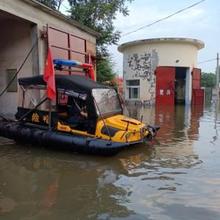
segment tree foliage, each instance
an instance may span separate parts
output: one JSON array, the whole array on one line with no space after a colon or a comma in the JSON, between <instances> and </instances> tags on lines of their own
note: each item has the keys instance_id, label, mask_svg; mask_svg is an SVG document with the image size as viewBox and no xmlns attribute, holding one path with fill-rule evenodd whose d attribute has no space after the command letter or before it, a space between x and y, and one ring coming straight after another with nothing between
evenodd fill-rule
<instances>
[{"instance_id":1,"label":"tree foliage","mask_svg":"<svg viewBox=\"0 0 220 220\"><path fill-rule=\"evenodd\" d=\"M69 0L71 8L70 13L71 11L71 18L77 21L82 24L87 26L99 33L101 35L97 39L96 53L97 73L97 80L101 82L105 81L109 81L113 79L115 74L113 73L113 69L110 57L108 51L107 47L113 44L117 44L120 38L120 32L116 30L113 23L116 18L116 14L120 13L125 16L128 15L128 9L125 2L130 2L133 0Z\"/></svg>"},{"instance_id":2,"label":"tree foliage","mask_svg":"<svg viewBox=\"0 0 220 220\"><path fill-rule=\"evenodd\" d=\"M97 40L97 56L101 56L101 57L110 55L108 53L107 46L112 44L116 44L119 40L120 36L120 32L116 30L113 23L116 18L117 13L121 13L125 16L128 15L128 9L126 5L126 1L131 2L131 0L75 0L69 0L71 8L70 13L71 11L71 17L75 20L82 24L87 26L100 33L100 37Z\"/></svg>"},{"instance_id":3,"label":"tree foliage","mask_svg":"<svg viewBox=\"0 0 220 220\"><path fill-rule=\"evenodd\" d=\"M97 81L101 82L112 81L115 76L114 71L113 73L112 63L109 57L104 59L99 60L99 62L97 62Z\"/></svg>"},{"instance_id":4,"label":"tree foliage","mask_svg":"<svg viewBox=\"0 0 220 220\"><path fill-rule=\"evenodd\" d=\"M216 84L216 75L213 73L207 73L203 72L201 78L201 84L203 87L207 87L214 88Z\"/></svg>"}]
</instances>

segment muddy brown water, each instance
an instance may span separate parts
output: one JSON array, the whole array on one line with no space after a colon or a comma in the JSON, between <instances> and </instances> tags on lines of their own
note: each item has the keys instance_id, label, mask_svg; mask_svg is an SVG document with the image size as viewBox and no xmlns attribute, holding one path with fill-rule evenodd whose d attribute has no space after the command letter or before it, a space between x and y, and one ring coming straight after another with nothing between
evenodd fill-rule
<instances>
[{"instance_id":1,"label":"muddy brown water","mask_svg":"<svg viewBox=\"0 0 220 220\"><path fill-rule=\"evenodd\" d=\"M96 219L100 220L109 219L129 219L144 219L183 220L188 219L211 220L220 220L220 142L219 138L220 132L220 113L215 111L214 105L204 108L199 106L191 108L178 105L175 109L162 107L159 109L130 106L127 113L139 119L143 114L143 120L161 125L161 129L155 141L144 145L125 150L113 157L101 157L54 151L28 146L17 145L12 141L0 138L0 220L7 220L33 220L44 219L49 220Z\"/></svg>"}]
</instances>

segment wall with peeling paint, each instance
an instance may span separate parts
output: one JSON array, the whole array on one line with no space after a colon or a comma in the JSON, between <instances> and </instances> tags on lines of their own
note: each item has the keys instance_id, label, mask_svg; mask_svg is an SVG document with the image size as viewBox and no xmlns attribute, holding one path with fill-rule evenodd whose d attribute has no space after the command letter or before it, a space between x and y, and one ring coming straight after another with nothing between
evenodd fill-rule
<instances>
[{"instance_id":1,"label":"wall with peeling paint","mask_svg":"<svg viewBox=\"0 0 220 220\"><path fill-rule=\"evenodd\" d=\"M125 63L124 64L124 78L125 80L132 79L140 79L140 100L144 100L153 103L155 98L155 77L154 72L156 68L158 65L158 56L157 52L154 49L150 51L145 51L137 53L135 52L131 53L127 53L124 58ZM125 97L128 97L128 94L126 95L125 93ZM124 83L124 88L126 88L126 86ZM129 92L127 90L126 92L127 94Z\"/></svg>"}]
</instances>

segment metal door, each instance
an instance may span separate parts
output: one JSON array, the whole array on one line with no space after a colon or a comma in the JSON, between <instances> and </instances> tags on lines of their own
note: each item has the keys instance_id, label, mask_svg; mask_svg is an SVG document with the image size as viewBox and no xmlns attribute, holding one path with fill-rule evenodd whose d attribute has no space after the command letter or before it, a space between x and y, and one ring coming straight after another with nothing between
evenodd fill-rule
<instances>
[{"instance_id":1,"label":"metal door","mask_svg":"<svg viewBox=\"0 0 220 220\"><path fill-rule=\"evenodd\" d=\"M87 41L80 36L77 36L73 34L50 26L47 26L47 31L48 45L51 49L53 59L63 59L76 60L83 63L89 62L93 62L93 66L95 64L94 59L95 49L95 45L91 45L91 43ZM62 73L67 74L71 72L67 71L56 71L56 73ZM80 71L76 69L75 74L84 74L80 69Z\"/></svg>"},{"instance_id":2,"label":"metal door","mask_svg":"<svg viewBox=\"0 0 220 220\"><path fill-rule=\"evenodd\" d=\"M200 89L201 87L201 83L200 85L201 79L201 69L195 68L193 68L192 75L192 89Z\"/></svg>"},{"instance_id":3,"label":"metal door","mask_svg":"<svg viewBox=\"0 0 220 220\"><path fill-rule=\"evenodd\" d=\"M201 69L195 68L193 68L192 75L192 105L203 105L204 103L204 91L205 90L201 89Z\"/></svg>"},{"instance_id":4,"label":"metal door","mask_svg":"<svg viewBox=\"0 0 220 220\"><path fill-rule=\"evenodd\" d=\"M204 103L204 89L193 89L192 92L192 105L203 105Z\"/></svg>"},{"instance_id":5,"label":"metal door","mask_svg":"<svg viewBox=\"0 0 220 220\"><path fill-rule=\"evenodd\" d=\"M156 104L159 105L174 105L174 99L175 91L174 93L175 87L175 67L157 67L156 72Z\"/></svg>"}]
</instances>

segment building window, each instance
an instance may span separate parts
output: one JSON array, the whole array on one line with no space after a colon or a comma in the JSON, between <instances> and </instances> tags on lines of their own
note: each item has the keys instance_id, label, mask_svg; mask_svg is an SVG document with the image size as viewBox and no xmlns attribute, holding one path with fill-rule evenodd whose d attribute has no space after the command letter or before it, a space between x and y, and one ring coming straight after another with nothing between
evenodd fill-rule
<instances>
[{"instance_id":1,"label":"building window","mask_svg":"<svg viewBox=\"0 0 220 220\"><path fill-rule=\"evenodd\" d=\"M139 86L140 84L140 80L126 80L126 85L129 86Z\"/></svg>"},{"instance_id":2,"label":"building window","mask_svg":"<svg viewBox=\"0 0 220 220\"><path fill-rule=\"evenodd\" d=\"M7 78L7 85L8 85L16 73L17 71L17 69L7 69L6 72L7 76L6 80ZM7 92L17 92L17 76L16 76L12 83L10 85L7 89Z\"/></svg>"},{"instance_id":3,"label":"building window","mask_svg":"<svg viewBox=\"0 0 220 220\"><path fill-rule=\"evenodd\" d=\"M140 95L140 80L127 80L126 83L129 94L129 99L139 99Z\"/></svg>"},{"instance_id":4,"label":"building window","mask_svg":"<svg viewBox=\"0 0 220 220\"><path fill-rule=\"evenodd\" d=\"M129 99L138 99L139 97L139 88L129 88Z\"/></svg>"}]
</instances>

